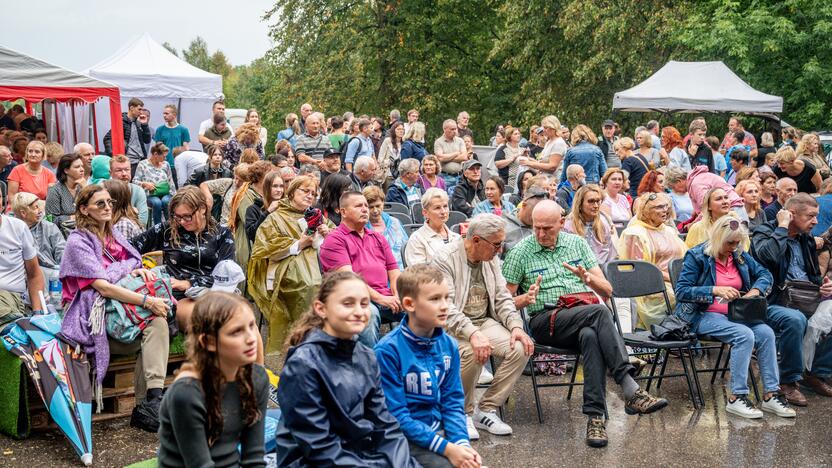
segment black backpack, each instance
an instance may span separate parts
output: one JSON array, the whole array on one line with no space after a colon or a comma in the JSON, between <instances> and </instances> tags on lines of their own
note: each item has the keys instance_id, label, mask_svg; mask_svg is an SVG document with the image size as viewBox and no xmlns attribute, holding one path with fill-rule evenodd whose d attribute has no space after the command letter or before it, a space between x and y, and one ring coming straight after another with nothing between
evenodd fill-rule
<instances>
[{"instance_id":1,"label":"black backpack","mask_svg":"<svg viewBox=\"0 0 832 468\"><path fill-rule=\"evenodd\" d=\"M353 136L348 139L344 140L339 148L340 155L341 161L341 168L346 170L345 163L345 159L347 150L350 143L354 140L358 140L358 136ZM359 152L363 143L359 139Z\"/></svg>"}]
</instances>

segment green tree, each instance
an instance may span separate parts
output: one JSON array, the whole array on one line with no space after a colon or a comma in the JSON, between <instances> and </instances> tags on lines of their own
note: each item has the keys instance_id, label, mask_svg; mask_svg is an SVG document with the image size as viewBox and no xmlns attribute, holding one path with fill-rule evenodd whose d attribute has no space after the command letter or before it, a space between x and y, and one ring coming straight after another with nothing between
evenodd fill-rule
<instances>
[{"instance_id":1,"label":"green tree","mask_svg":"<svg viewBox=\"0 0 832 468\"><path fill-rule=\"evenodd\" d=\"M162 46L174 55L178 57L180 56L180 55L176 48L169 43L170 42L165 41L162 45Z\"/></svg>"},{"instance_id":2,"label":"green tree","mask_svg":"<svg viewBox=\"0 0 832 468\"><path fill-rule=\"evenodd\" d=\"M196 67L207 71L211 71L212 64L210 55L206 41L202 37L198 36L193 40L191 41L187 49L182 50L182 58L190 64Z\"/></svg>"}]
</instances>

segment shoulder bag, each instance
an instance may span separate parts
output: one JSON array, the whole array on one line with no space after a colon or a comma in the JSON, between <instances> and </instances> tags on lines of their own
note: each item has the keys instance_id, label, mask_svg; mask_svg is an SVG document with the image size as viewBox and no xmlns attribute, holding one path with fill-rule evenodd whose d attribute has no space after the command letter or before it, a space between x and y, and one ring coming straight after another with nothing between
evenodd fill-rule
<instances>
[{"instance_id":1,"label":"shoulder bag","mask_svg":"<svg viewBox=\"0 0 832 468\"><path fill-rule=\"evenodd\" d=\"M810 281L800 280L787 280L782 288L780 300L782 306L799 310L809 317L813 315L821 301L820 286Z\"/></svg>"}]
</instances>

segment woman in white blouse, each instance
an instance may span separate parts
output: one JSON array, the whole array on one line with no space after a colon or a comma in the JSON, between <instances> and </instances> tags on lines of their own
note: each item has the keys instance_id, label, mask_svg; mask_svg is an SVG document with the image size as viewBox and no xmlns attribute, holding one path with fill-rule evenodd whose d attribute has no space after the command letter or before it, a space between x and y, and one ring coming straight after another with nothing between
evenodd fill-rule
<instances>
[{"instance_id":1,"label":"woman in white blouse","mask_svg":"<svg viewBox=\"0 0 832 468\"><path fill-rule=\"evenodd\" d=\"M437 188L430 188L422 195L421 202L425 219L425 224L411 235L404 249L404 255L407 265L412 265L430 262L439 250L449 243L459 238L459 234L452 232L445 224L449 216L449 199L446 192Z\"/></svg>"}]
</instances>

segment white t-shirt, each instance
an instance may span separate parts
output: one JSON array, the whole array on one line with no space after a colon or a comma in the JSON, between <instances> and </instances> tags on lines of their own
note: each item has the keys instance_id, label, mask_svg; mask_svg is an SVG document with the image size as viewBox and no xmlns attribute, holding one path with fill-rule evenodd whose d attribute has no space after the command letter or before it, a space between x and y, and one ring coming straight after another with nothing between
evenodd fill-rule
<instances>
[{"instance_id":1,"label":"white t-shirt","mask_svg":"<svg viewBox=\"0 0 832 468\"><path fill-rule=\"evenodd\" d=\"M19 219L1 215L0 220L0 291L14 292L22 294L26 292L26 273L24 262L37 257L37 248L32 234L25 222Z\"/></svg>"},{"instance_id":2,"label":"white t-shirt","mask_svg":"<svg viewBox=\"0 0 832 468\"><path fill-rule=\"evenodd\" d=\"M551 155L554 154L559 154L563 157L569 148L563 138L559 137L547 142L542 152L540 158L541 162L548 163ZM552 173L556 179L560 179L562 171L562 165L559 165Z\"/></svg>"},{"instance_id":3,"label":"white t-shirt","mask_svg":"<svg viewBox=\"0 0 832 468\"><path fill-rule=\"evenodd\" d=\"M200 151L189 150L181 153L175 157L174 162L177 178L177 182L180 187L184 186L190 177L200 166L204 166L207 162L209 156L205 153Z\"/></svg>"}]
</instances>

